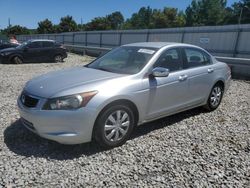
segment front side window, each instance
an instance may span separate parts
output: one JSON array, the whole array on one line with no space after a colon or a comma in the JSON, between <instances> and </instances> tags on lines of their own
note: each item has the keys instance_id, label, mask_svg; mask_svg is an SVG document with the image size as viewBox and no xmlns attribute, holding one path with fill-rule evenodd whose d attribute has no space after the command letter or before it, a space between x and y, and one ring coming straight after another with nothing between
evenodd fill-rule
<instances>
[{"instance_id":1,"label":"front side window","mask_svg":"<svg viewBox=\"0 0 250 188\"><path fill-rule=\"evenodd\" d=\"M28 45L29 48L41 48L42 46L41 42L37 41L38 42L32 42L29 44Z\"/></svg>"},{"instance_id":2,"label":"front side window","mask_svg":"<svg viewBox=\"0 0 250 188\"><path fill-rule=\"evenodd\" d=\"M102 70L110 72L125 74L135 74L141 71L144 66L145 66L155 53L158 50L153 48L136 47L128 46L124 46L113 50L86 66L86 67L91 68Z\"/></svg>"},{"instance_id":3,"label":"front side window","mask_svg":"<svg viewBox=\"0 0 250 188\"><path fill-rule=\"evenodd\" d=\"M209 56L204 52L200 50L196 49L191 49L191 48L189 49L184 49L186 55L187 61L187 65L189 68L202 66L207 65L211 63L211 60Z\"/></svg>"},{"instance_id":4,"label":"front side window","mask_svg":"<svg viewBox=\"0 0 250 188\"><path fill-rule=\"evenodd\" d=\"M171 72L177 71L182 69L182 59L180 53L178 49L170 49L166 51L165 51L156 62L154 65L154 69L156 67L161 67L169 69L170 73Z\"/></svg>"}]
</instances>

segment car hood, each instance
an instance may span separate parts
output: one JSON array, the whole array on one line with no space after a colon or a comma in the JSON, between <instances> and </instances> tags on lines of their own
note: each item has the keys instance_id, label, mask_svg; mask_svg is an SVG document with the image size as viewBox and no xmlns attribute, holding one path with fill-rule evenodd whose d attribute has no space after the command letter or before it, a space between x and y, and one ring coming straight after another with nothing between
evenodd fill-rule
<instances>
[{"instance_id":1,"label":"car hood","mask_svg":"<svg viewBox=\"0 0 250 188\"><path fill-rule=\"evenodd\" d=\"M13 48L5 48L0 50L2 52L12 52L17 50L18 49L11 47Z\"/></svg>"},{"instance_id":2,"label":"car hood","mask_svg":"<svg viewBox=\"0 0 250 188\"><path fill-rule=\"evenodd\" d=\"M24 89L26 92L32 95L39 96L37 97L49 98L53 96L62 91L73 88L102 81L122 76L123 75L89 68L83 67L75 67L77 68L73 68L54 72L51 72L38 77L32 79L32 80L28 81Z\"/></svg>"}]
</instances>

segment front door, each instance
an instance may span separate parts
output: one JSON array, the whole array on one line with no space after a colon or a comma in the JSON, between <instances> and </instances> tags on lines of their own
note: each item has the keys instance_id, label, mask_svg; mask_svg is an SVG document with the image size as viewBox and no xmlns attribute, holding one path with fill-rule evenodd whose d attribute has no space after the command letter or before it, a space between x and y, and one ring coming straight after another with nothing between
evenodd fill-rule
<instances>
[{"instance_id":1,"label":"front door","mask_svg":"<svg viewBox=\"0 0 250 188\"><path fill-rule=\"evenodd\" d=\"M144 84L149 88L148 97L147 118L148 120L152 119L172 113L185 108L187 100L188 79L187 72L189 70L183 70L182 56L178 47L173 49L169 49L162 53L160 57L156 62L153 67L153 68L157 67L161 67L169 69L170 73L168 77L150 77L143 80Z\"/></svg>"}]
</instances>

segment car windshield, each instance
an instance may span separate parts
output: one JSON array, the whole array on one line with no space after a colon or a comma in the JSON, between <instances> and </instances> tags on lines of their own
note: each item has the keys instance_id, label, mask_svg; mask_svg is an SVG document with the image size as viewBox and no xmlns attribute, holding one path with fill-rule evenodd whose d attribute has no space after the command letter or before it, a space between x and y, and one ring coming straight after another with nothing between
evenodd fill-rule
<instances>
[{"instance_id":1,"label":"car windshield","mask_svg":"<svg viewBox=\"0 0 250 188\"><path fill-rule=\"evenodd\" d=\"M20 49L27 45L29 43L27 42L23 42L23 43L16 47L16 48Z\"/></svg>"},{"instance_id":2,"label":"car windshield","mask_svg":"<svg viewBox=\"0 0 250 188\"><path fill-rule=\"evenodd\" d=\"M155 53L157 50L156 48L134 47L128 46L124 46L113 50L101 57L95 60L91 63L87 65L86 66L86 67L96 69L117 73L124 74L135 74L141 71L144 66L145 66Z\"/></svg>"}]
</instances>

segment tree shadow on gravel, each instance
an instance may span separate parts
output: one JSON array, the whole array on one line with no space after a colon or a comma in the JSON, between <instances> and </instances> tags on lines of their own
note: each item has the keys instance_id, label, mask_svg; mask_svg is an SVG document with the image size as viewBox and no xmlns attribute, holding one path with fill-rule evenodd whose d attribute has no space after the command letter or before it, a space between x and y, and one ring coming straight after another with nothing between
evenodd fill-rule
<instances>
[{"instance_id":1,"label":"tree shadow on gravel","mask_svg":"<svg viewBox=\"0 0 250 188\"><path fill-rule=\"evenodd\" d=\"M4 130L4 141L10 151L14 152L15 154L24 156L29 157L34 156L34 157L54 159L59 160L64 160L77 158L83 155L88 156L94 155L94 154L105 151L94 142L84 144L72 145L65 145L52 141L42 138L28 130L22 125L20 120L17 120ZM170 126L192 116L195 116L206 111L201 108L195 108L195 109L187 111L174 115L167 117L136 127L136 128L131 137L131 140L138 137L143 136L155 130L161 129L165 127Z\"/></svg>"}]
</instances>

